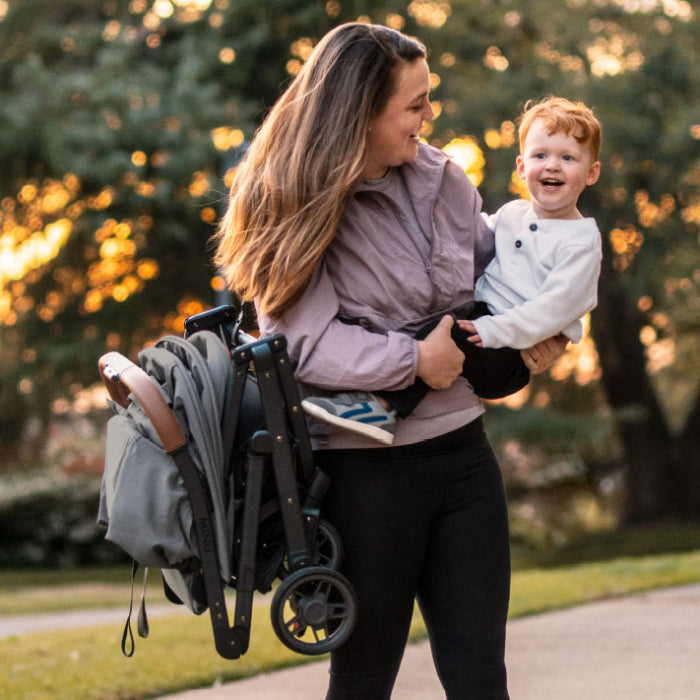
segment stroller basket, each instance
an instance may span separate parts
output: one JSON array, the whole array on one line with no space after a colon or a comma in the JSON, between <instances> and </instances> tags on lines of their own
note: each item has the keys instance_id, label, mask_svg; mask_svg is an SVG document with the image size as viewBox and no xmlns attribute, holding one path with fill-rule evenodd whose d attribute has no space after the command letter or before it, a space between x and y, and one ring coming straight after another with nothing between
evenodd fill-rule
<instances>
[{"instance_id":1,"label":"stroller basket","mask_svg":"<svg viewBox=\"0 0 700 700\"><path fill-rule=\"evenodd\" d=\"M106 538L118 544L137 564L161 569L166 595L173 602L186 604L197 615L209 609L216 650L226 659L237 659L248 650L254 591L267 592L275 579L280 579L270 607L273 628L284 645L299 653L314 655L332 651L346 641L356 623L357 605L353 589L338 570L342 556L342 542L331 524L320 517L320 505L330 479L314 466L311 446L283 335L255 339L240 330L233 307L223 306L186 320L186 338L167 336L139 353L139 366L114 351L100 357L99 368L117 414L108 421L106 457L98 521L107 526ZM227 588L236 589L232 625L225 594Z\"/></svg>"}]
</instances>

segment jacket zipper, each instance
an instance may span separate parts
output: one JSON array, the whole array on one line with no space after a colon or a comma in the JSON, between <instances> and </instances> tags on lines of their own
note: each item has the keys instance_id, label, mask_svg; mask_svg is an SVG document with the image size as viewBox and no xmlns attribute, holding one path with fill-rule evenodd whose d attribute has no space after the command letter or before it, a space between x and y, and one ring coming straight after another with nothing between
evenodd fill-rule
<instances>
[{"instance_id":1,"label":"jacket zipper","mask_svg":"<svg viewBox=\"0 0 700 700\"><path fill-rule=\"evenodd\" d=\"M427 260L425 266L425 270L428 276L430 284L431 291L431 295L430 308L434 308L436 300L436 294L435 285L433 281L432 274L432 264L431 260Z\"/></svg>"}]
</instances>

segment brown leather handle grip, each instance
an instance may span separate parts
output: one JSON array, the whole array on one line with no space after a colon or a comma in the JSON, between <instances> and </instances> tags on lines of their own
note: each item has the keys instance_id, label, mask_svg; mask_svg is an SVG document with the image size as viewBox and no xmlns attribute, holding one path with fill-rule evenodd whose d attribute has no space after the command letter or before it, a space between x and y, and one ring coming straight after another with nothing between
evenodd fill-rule
<instances>
[{"instance_id":1,"label":"brown leather handle grip","mask_svg":"<svg viewBox=\"0 0 700 700\"><path fill-rule=\"evenodd\" d=\"M116 403L125 408L129 405L129 394L134 396L150 420L167 452L172 452L186 445L186 438L173 413L155 384L146 372L118 352L109 352L102 356L98 362L101 376L111 397Z\"/></svg>"}]
</instances>

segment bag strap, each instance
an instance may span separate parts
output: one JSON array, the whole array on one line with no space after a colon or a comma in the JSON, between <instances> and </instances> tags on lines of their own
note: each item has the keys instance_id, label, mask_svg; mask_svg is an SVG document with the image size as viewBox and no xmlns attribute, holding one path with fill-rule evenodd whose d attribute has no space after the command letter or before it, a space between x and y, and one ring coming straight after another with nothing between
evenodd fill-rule
<instances>
[{"instance_id":1,"label":"bag strap","mask_svg":"<svg viewBox=\"0 0 700 700\"><path fill-rule=\"evenodd\" d=\"M138 562L134 560L132 565L130 602L129 609L121 641L121 650L123 655L128 658L133 656L135 649L135 642L131 626L131 619L133 612L134 590L134 582L139 566ZM146 612L146 606L145 601L148 573L148 567L144 567L144 571L143 588L140 602L137 626L137 630L140 637L145 638L149 637L149 627Z\"/></svg>"}]
</instances>

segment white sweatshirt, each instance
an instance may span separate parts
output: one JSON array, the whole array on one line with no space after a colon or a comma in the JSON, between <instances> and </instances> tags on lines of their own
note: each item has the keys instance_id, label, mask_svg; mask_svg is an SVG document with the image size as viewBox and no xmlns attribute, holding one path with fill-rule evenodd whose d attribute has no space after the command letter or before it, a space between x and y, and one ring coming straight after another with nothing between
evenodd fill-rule
<instances>
[{"instance_id":1,"label":"white sweatshirt","mask_svg":"<svg viewBox=\"0 0 700 700\"><path fill-rule=\"evenodd\" d=\"M601 236L594 220L590 218L567 220L538 218L529 201L515 200L506 204L487 220L495 234L496 255L476 284L475 296L477 300L485 302L494 316L479 317L474 323L484 347L528 348L561 332L575 343L582 338L581 317L597 305L597 285L602 254Z\"/></svg>"}]
</instances>

